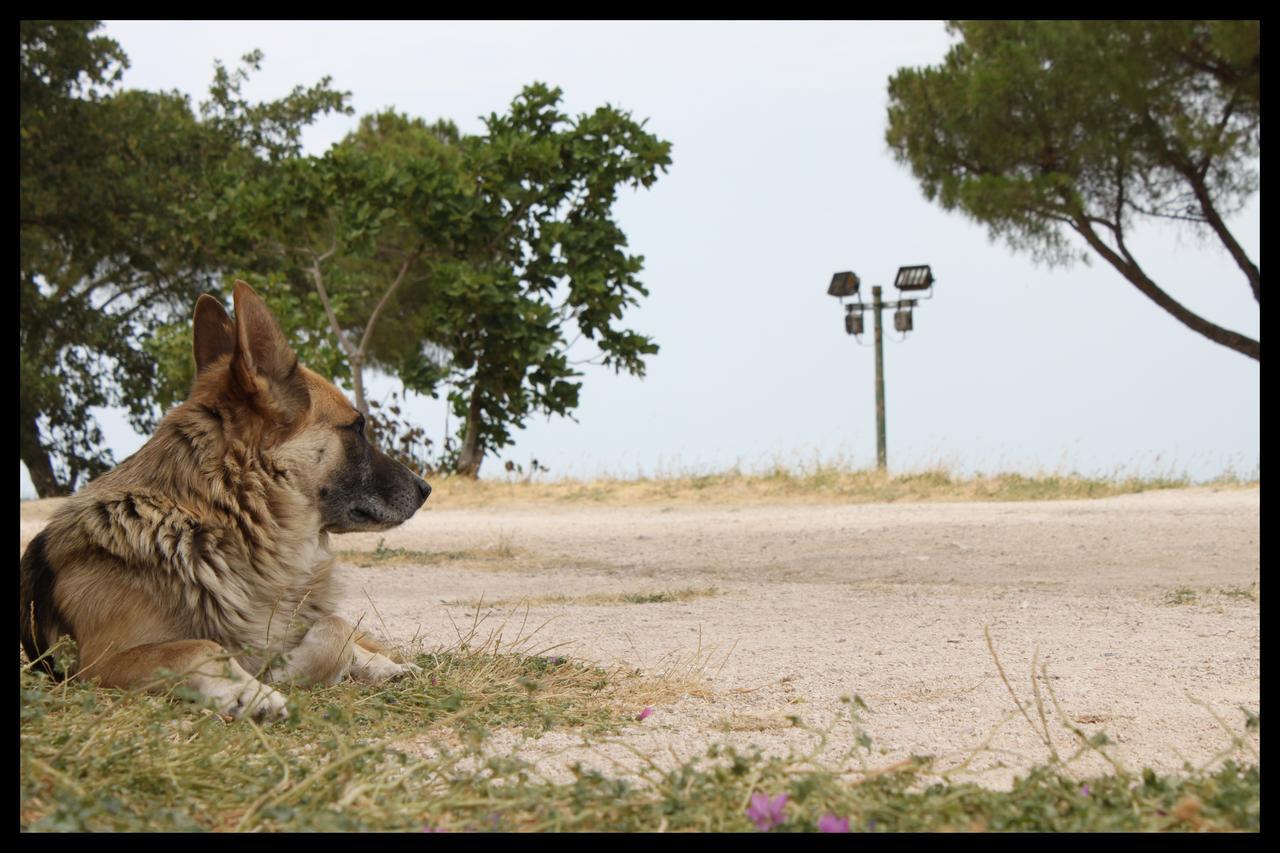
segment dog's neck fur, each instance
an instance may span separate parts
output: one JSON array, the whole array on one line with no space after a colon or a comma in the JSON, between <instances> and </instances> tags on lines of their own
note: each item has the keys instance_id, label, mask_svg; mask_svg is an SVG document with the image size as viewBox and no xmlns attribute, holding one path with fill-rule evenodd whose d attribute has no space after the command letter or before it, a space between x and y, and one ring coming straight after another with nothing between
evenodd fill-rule
<instances>
[{"instance_id":1,"label":"dog's neck fur","mask_svg":"<svg viewBox=\"0 0 1280 853\"><path fill-rule=\"evenodd\" d=\"M131 570L143 566L163 566L173 577L149 577L144 583L178 582L185 590L217 586L219 594L190 598L187 616L198 635L238 648L279 649L294 643L307 622L332 610L331 562L319 515L291 472L278 466L271 456L230 439L222 415L215 407L189 400L167 414L147 444L116 468L96 479L70 500L63 514L83 527L94 542Z\"/></svg>"}]
</instances>

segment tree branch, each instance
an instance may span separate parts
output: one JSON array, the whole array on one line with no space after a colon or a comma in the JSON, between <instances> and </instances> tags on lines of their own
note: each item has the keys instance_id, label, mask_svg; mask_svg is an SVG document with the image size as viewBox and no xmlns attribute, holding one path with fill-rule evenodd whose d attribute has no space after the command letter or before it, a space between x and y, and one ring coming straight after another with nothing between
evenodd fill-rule
<instances>
[{"instance_id":1,"label":"tree branch","mask_svg":"<svg viewBox=\"0 0 1280 853\"><path fill-rule=\"evenodd\" d=\"M1203 163L1197 166L1186 153L1165 143L1163 153L1169 165L1188 182L1207 223L1219 238L1248 280L1256 302L1260 303L1260 268L1254 264L1226 226L1217 211L1205 180L1212 158L1208 153ZM1147 114L1143 120L1149 125L1154 126L1154 119Z\"/></svg>"},{"instance_id":2,"label":"tree branch","mask_svg":"<svg viewBox=\"0 0 1280 853\"><path fill-rule=\"evenodd\" d=\"M350 358L354 358L356 354L341 327L332 308L330 300L323 283L323 274L320 267L321 263L336 252L337 246L336 240L329 250L318 256L312 252L312 262L309 268L314 283L321 298L324 309L340 345Z\"/></svg>"},{"instance_id":3,"label":"tree branch","mask_svg":"<svg viewBox=\"0 0 1280 853\"><path fill-rule=\"evenodd\" d=\"M1174 167L1188 180L1208 224L1217 235L1248 280L1256 302L1260 303L1260 268L1252 261L1227 227L1216 210L1203 178L1193 166L1182 157L1175 158Z\"/></svg>"},{"instance_id":4,"label":"tree branch","mask_svg":"<svg viewBox=\"0 0 1280 853\"><path fill-rule=\"evenodd\" d=\"M1089 244L1097 252L1115 268L1141 292L1185 325L1211 340L1260 362L1260 342L1219 326L1197 315L1175 300L1149 279L1129 254L1117 232L1117 243L1125 257L1121 257L1099 237L1085 217L1080 216L1072 226Z\"/></svg>"},{"instance_id":5,"label":"tree branch","mask_svg":"<svg viewBox=\"0 0 1280 853\"><path fill-rule=\"evenodd\" d=\"M363 356L375 325L384 308L387 304L404 279L407 272L411 265L423 251L421 244L403 263L395 280L375 308L366 324L359 347L358 352Z\"/></svg>"}]
</instances>

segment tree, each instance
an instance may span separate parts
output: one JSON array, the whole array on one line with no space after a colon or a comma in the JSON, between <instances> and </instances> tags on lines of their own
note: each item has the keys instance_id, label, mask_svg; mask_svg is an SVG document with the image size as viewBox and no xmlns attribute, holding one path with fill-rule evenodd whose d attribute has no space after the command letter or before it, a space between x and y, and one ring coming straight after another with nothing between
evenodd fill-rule
<instances>
[{"instance_id":1,"label":"tree","mask_svg":"<svg viewBox=\"0 0 1280 853\"><path fill-rule=\"evenodd\" d=\"M276 267L300 300L314 297L319 310L312 325L328 326L335 347L347 360L341 375L351 378L357 409L370 414L364 391L364 371L380 318L391 308L407 277L422 274L423 264L465 228L458 223L474 190L464 185L457 166L458 154L445 142L430 139L431 144L406 158L379 144L338 143L321 157L299 158L239 189L233 213L228 215L263 266L275 258ZM376 125L377 116L362 119L362 129Z\"/></svg>"},{"instance_id":2,"label":"tree","mask_svg":"<svg viewBox=\"0 0 1280 853\"><path fill-rule=\"evenodd\" d=\"M370 430L384 439L410 439L406 457L421 460L428 446L420 432L395 435L394 411L373 413L363 391L363 371L372 366L400 378L406 388L437 397L445 388L460 423L459 440L433 462L476 477L486 452L510 444L510 432L534 412L568 414L577 404L580 385L569 351L579 341L594 342L595 351L580 358L643 376L644 356L658 351L651 339L617 325L625 310L647 292L637 278L643 259L625 254L626 239L610 214L620 186L649 187L669 162L669 144L649 134L627 114L607 106L573 120L556 110L561 92L537 85L526 88L505 116L491 115L483 136L462 136L450 121L427 122L390 111L364 117L357 130L320 157L298 158L227 193L224 219L245 248L244 259L275 284L262 292L305 317L298 328L328 329L327 342L311 341L317 355L343 362L340 374L350 376L358 407L369 416ZM159 337L171 394L188 382L190 358L176 344L177 332Z\"/></svg>"},{"instance_id":3,"label":"tree","mask_svg":"<svg viewBox=\"0 0 1280 853\"><path fill-rule=\"evenodd\" d=\"M649 188L670 163L670 144L645 131L643 123L608 105L572 119L558 110L562 91L534 83L513 100L508 114L485 118L486 133L457 140L470 195L461 196L451 239L421 258L424 273L407 283L401 312L384 320L389 329L374 342L373 357L391 368L413 390L434 395L443 383L459 426L456 472L476 477L486 453L512 443L511 432L535 412L567 415L578 405L581 373L573 366L590 361L643 377L645 356L659 351L652 339L618 325L626 309L648 293L638 278L644 258L626 254L627 239L611 215L620 187ZM406 156L441 135L439 129L387 115L364 133ZM571 362L570 349L583 340L596 350Z\"/></svg>"},{"instance_id":4,"label":"tree","mask_svg":"<svg viewBox=\"0 0 1280 853\"><path fill-rule=\"evenodd\" d=\"M127 56L112 39L92 35L101 24L82 21L22 21L20 35L20 453L40 497L67 493L113 463L90 409L95 406L126 405L134 427L144 432L154 425L156 366L144 345L169 320L188 320L198 292L212 288L235 263L234 247L226 244L216 202L248 176L297 155L301 128L319 114L344 107L345 96L329 89L327 80L276 101L253 105L237 97L246 71L229 73L219 65L203 115L197 117L182 94L118 89ZM250 54L244 61L255 69L261 55Z\"/></svg>"},{"instance_id":5,"label":"tree","mask_svg":"<svg viewBox=\"0 0 1280 853\"><path fill-rule=\"evenodd\" d=\"M1260 269L1223 222L1259 189L1260 117L1260 45L1258 21L1094 22L1051 21L949 22L948 31L961 37L940 66L901 70L890 79L887 140L899 161L909 165L929 198L989 226L991 234L1052 264L1088 256L1068 238L1072 231L1141 292L1183 324L1218 343L1260 361L1260 342L1206 320L1177 301L1148 276L1126 242L1137 221L1173 219L1217 239L1233 259L1260 304Z\"/></svg>"}]
</instances>

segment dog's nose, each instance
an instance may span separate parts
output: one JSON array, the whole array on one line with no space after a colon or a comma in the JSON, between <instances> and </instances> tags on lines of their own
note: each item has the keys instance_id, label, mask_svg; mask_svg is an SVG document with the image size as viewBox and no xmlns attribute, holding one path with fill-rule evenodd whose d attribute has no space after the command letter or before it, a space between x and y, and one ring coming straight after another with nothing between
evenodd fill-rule
<instances>
[{"instance_id":1,"label":"dog's nose","mask_svg":"<svg viewBox=\"0 0 1280 853\"><path fill-rule=\"evenodd\" d=\"M429 496L432 490L430 485L423 479L415 475L415 484L420 495L421 502L425 502Z\"/></svg>"}]
</instances>

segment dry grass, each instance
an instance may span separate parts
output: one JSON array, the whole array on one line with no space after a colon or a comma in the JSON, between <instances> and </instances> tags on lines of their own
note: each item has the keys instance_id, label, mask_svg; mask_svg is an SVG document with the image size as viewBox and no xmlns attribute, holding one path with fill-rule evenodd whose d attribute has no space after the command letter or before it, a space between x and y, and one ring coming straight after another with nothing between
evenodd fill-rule
<instances>
[{"instance_id":1,"label":"dry grass","mask_svg":"<svg viewBox=\"0 0 1280 853\"><path fill-rule=\"evenodd\" d=\"M517 599L499 599L491 601L482 599L445 601L446 606L461 606L473 610L483 608L505 608L529 606L562 605L613 605L675 603L722 594L717 588L691 588L643 591L621 593L591 593L575 595L556 595L528 596Z\"/></svg>"},{"instance_id":2,"label":"dry grass","mask_svg":"<svg viewBox=\"0 0 1280 853\"><path fill-rule=\"evenodd\" d=\"M55 684L24 666L21 680L20 827L40 831L236 831L430 830L750 831L748 805L755 794L789 796L782 831L813 831L832 818L846 819L854 831L1259 831L1258 715L1246 709L1243 731L1194 696L1219 725L1226 739L1221 753L1179 778L1132 771L1113 759L1105 735L1085 733L1061 707L1045 667L1033 659L1031 692L1015 689L987 636L994 665L1015 707L1043 744L1048 759L1003 793L949 780L966 762L940 772L928 755L876 767L868 762L875 752L858 716L867 707L858 696L845 697L853 739L839 757L823 759L835 728L811 729L797 717L737 715L719 721L720 731L804 730L812 743L777 756L716 744L675 767L663 767L645 755L635 773L616 776L574 765L572 782L556 782L516 755L485 749L492 732L512 729L534 736L551 728L571 728L593 741L637 724L637 709L677 701L712 663L705 655L670 661L646 677L624 669L607 670L548 655L515 614L481 638L475 622L453 647L418 653L421 675L375 689L349 684L291 695L291 719L279 724L229 723L185 703L180 691L163 696L97 689L83 683ZM1082 778L1071 769L1087 753L1109 760L1114 774ZM1241 767L1230 758L1242 751L1255 762Z\"/></svg>"},{"instance_id":3,"label":"dry grass","mask_svg":"<svg viewBox=\"0 0 1280 853\"><path fill-rule=\"evenodd\" d=\"M583 480L567 479L543 482L484 480L448 477L433 480L432 509L447 509L513 504L577 504L640 505L658 503L711 503L734 504L783 501L822 502L835 500L859 503L905 501L1012 501L1098 498L1196 485L1187 477L1165 476L1138 477L1134 476L1093 477L1057 473L1027 474L1014 473L962 476L942 468L895 474L836 465L820 464L795 468L776 467L763 473L745 473L736 469L715 474ZM1229 474L1202 485L1217 488L1244 488L1258 485L1258 480L1245 480Z\"/></svg>"}]
</instances>

